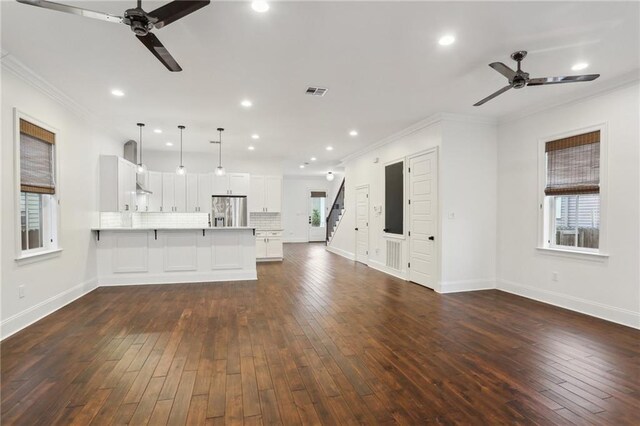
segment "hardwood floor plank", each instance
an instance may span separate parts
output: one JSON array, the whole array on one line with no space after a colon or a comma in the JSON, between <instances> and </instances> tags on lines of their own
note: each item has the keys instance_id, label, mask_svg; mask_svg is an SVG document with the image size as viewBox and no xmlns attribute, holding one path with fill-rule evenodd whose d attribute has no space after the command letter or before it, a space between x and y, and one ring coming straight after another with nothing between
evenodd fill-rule
<instances>
[{"instance_id":1,"label":"hardwood floor plank","mask_svg":"<svg viewBox=\"0 0 640 426\"><path fill-rule=\"evenodd\" d=\"M341 424L523 424L636 425L640 414L640 331L493 290L442 295L331 254L320 244L285 244L285 262L258 265L258 281L111 287L99 288L0 343L0 410L3 425L129 424L133 425L194 424L334 425Z\"/></svg>"}]
</instances>

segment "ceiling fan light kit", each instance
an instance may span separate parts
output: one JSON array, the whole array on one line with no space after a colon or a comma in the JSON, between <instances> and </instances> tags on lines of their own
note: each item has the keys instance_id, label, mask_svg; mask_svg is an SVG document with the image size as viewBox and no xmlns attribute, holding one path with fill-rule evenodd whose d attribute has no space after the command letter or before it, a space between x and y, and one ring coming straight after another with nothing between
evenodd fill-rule
<instances>
[{"instance_id":1,"label":"ceiling fan light kit","mask_svg":"<svg viewBox=\"0 0 640 426\"><path fill-rule=\"evenodd\" d=\"M511 54L511 58L518 63L515 71L503 63L495 62L488 65L507 78L509 82L508 85L476 103L474 106L480 106L512 88L517 89L521 89L527 86L535 86L566 83L592 81L598 78L601 74L592 74L572 76L545 77L541 78L530 78L528 73L521 70L521 63L527 55L527 51L517 51Z\"/></svg>"},{"instance_id":2,"label":"ceiling fan light kit","mask_svg":"<svg viewBox=\"0 0 640 426\"><path fill-rule=\"evenodd\" d=\"M142 10L141 0L137 0L137 6L124 12L122 17L44 0L16 0L20 3L105 21L128 25L136 36L145 46L169 71L176 72L182 71L181 67L155 35L150 32L153 28L160 29L188 15L209 4L211 0L175 0L150 12Z\"/></svg>"}]
</instances>

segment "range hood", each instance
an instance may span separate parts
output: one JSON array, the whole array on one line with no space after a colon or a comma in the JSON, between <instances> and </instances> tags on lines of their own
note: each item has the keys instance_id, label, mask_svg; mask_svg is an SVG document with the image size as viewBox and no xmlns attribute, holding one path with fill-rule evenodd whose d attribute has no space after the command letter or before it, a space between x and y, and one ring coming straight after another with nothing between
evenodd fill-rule
<instances>
[{"instance_id":1,"label":"range hood","mask_svg":"<svg viewBox=\"0 0 640 426\"><path fill-rule=\"evenodd\" d=\"M137 142L133 140L128 140L124 145L124 151L123 155L124 159L129 161L137 165L138 163L138 157ZM147 188L147 184L146 180L148 176L145 174L136 174L136 194L145 194L149 195L153 193Z\"/></svg>"}]
</instances>

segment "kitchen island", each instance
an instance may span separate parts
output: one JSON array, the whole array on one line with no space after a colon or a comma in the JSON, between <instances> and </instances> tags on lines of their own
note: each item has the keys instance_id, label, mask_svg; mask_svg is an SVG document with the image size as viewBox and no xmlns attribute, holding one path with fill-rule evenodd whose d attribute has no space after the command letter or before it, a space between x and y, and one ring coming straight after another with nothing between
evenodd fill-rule
<instances>
[{"instance_id":1,"label":"kitchen island","mask_svg":"<svg viewBox=\"0 0 640 426\"><path fill-rule=\"evenodd\" d=\"M102 286L122 285L210 282L257 279L255 230L251 227L166 227L99 227L93 229L97 246L98 283Z\"/></svg>"}]
</instances>

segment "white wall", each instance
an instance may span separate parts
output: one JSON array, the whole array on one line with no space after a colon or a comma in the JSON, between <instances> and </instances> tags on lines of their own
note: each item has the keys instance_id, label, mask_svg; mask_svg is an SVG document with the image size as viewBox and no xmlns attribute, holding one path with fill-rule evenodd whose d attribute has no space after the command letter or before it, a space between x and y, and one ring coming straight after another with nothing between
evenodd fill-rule
<instances>
[{"instance_id":1,"label":"white wall","mask_svg":"<svg viewBox=\"0 0 640 426\"><path fill-rule=\"evenodd\" d=\"M496 250L497 166L497 125L478 122L467 122L455 120L443 120L442 143L440 153L440 193L441 215L440 219L442 232L441 245L442 254L440 291L445 292L450 291L489 288L495 287Z\"/></svg>"},{"instance_id":2,"label":"white wall","mask_svg":"<svg viewBox=\"0 0 640 426\"><path fill-rule=\"evenodd\" d=\"M2 216L1 333L3 338L94 288L97 282L96 259L96 246L90 229L97 209L98 174L98 155L121 153L122 141L115 140L89 123L87 118L80 116L3 67L2 80L2 103L1 108L2 132L1 195ZM30 263L19 263L15 261L15 243L19 233L16 227L15 183L14 178L14 107L60 131L56 139L59 171L57 188L60 201L59 213L60 217L59 242L63 252L50 258ZM18 285L25 285L25 298L18 298Z\"/></svg>"},{"instance_id":3,"label":"white wall","mask_svg":"<svg viewBox=\"0 0 640 426\"><path fill-rule=\"evenodd\" d=\"M548 110L499 126L498 187L498 260L497 275L499 288L518 294L640 328L640 265L639 159L640 133L639 87L637 83L602 95ZM608 197L607 216L601 225L606 228L608 243L606 249L610 256L604 259L569 258L536 250L538 239L538 141L542 138L591 126L606 123L608 130L608 187L602 189ZM558 282L552 281L552 272L558 272Z\"/></svg>"},{"instance_id":4,"label":"white wall","mask_svg":"<svg viewBox=\"0 0 640 426\"><path fill-rule=\"evenodd\" d=\"M283 180L282 224L284 229L283 238L285 242L308 242L309 232L309 228L310 190L327 191L327 209L333 199L329 192L332 186L324 177L311 177L285 176ZM326 218L327 211L324 214Z\"/></svg>"},{"instance_id":5,"label":"white wall","mask_svg":"<svg viewBox=\"0 0 640 426\"><path fill-rule=\"evenodd\" d=\"M355 229L354 203L356 187L368 184L370 193L369 232L369 265L400 277L407 277L407 241L403 240L403 269L398 272L385 268L386 252L386 239L384 235L384 207L382 215L374 213L374 206L384 206L384 168L386 163L392 162L434 147L439 147L439 204L440 228L437 236L437 244L440 255L440 276L436 290L442 292L458 291L482 288L491 288L495 286L496 192L496 127L494 123L462 117L445 115L425 121L425 125L398 137L393 141L345 162L346 194L346 212L330 245L330 250L349 258L354 258L355 242ZM449 219L448 213L454 213L455 219Z\"/></svg>"}]
</instances>

